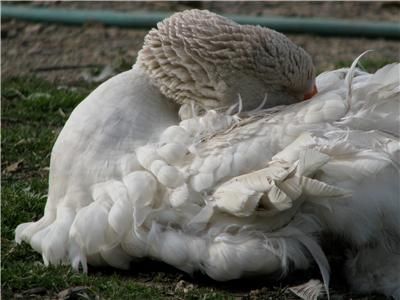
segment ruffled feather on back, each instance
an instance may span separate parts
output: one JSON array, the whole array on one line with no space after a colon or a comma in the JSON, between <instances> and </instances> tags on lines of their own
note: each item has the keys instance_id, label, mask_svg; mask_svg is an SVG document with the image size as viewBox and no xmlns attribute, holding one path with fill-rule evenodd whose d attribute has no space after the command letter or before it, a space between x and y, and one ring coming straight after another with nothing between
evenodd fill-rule
<instances>
[{"instance_id":1,"label":"ruffled feather on back","mask_svg":"<svg viewBox=\"0 0 400 300\"><path fill-rule=\"evenodd\" d=\"M102 97L121 98L117 104L104 102L103 111L109 106L112 112L102 112L99 122L93 123L99 110L91 112L101 92L94 92L72 115L53 149L49 197L44 216L39 221L18 225L15 240L29 242L35 250L41 253L46 265L67 262L77 269L81 266L86 272L88 264L128 268L131 261L139 258L150 257L163 261L189 273L200 270L216 280L228 280L254 274L284 274L292 269L306 269L314 259L319 266L326 286L329 282L329 265L317 238L321 231L328 230L350 241L358 252L348 263L351 284L356 290L369 292L375 290L400 298L398 278L394 269L400 266L399 181L400 148L399 144L400 64L391 64L372 74L355 70L351 88L351 106L349 110L347 85L345 79L348 68L322 74L316 79L321 92L311 100L289 106L234 115L211 110L201 116L194 116L178 123L175 109L160 101L145 109L145 116L140 116L131 106L134 102L129 94L132 84L141 87L140 70L134 69L114 79L114 84L124 86L125 92ZM147 140L137 119L130 128L130 114L135 118L142 118L144 126L158 126L158 130L146 128L151 134L151 140ZM134 96L161 98L153 89ZM380 275L379 287L369 280L371 274ZM376 266L376 255L388 261ZM61 147L74 140L72 148ZM100 89L113 88L106 83ZM162 116L157 113L158 108L165 112ZM75 122L86 125L82 130Z\"/></svg>"}]
</instances>

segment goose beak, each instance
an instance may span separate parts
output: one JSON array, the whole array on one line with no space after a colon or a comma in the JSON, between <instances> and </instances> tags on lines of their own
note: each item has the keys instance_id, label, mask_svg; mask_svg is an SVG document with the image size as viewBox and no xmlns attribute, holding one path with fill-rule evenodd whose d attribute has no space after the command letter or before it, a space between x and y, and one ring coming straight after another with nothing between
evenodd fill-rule
<instances>
[{"instance_id":1,"label":"goose beak","mask_svg":"<svg viewBox=\"0 0 400 300\"><path fill-rule=\"evenodd\" d=\"M316 86L314 82L312 89L310 90L312 91L307 92L304 96L304 100L307 100L311 98L318 93L317 87Z\"/></svg>"}]
</instances>

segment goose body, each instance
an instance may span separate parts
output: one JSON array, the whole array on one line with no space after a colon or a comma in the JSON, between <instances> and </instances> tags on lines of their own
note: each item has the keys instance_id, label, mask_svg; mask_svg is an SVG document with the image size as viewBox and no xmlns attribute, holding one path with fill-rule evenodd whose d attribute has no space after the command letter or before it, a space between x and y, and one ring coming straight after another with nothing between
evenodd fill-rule
<instances>
[{"instance_id":1,"label":"goose body","mask_svg":"<svg viewBox=\"0 0 400 300\"><path fill-rule=\"evenodd\" d=\"M319 243L319 235L327 230L351 243L351 254L346 265L350 285L358 292L378 292L400 298L400 283L397 274L400 269L399 130L400 64L389 65L371 74L352 68L323 73L315 79L320 92L309 101L267 108L242 105L242 111L235 110L236 99L217 98L229 109L218 109L215 99L204 101L202 107L193 102L174 104L168 99L174 92L158 90L147 64L138 63L131 70L116 76L100 86L74 110L54 146L51 159L48 199L43 217L39 221L21 224L16 230L16 240L28 242L37 251L41 253L46 264L70 263L75 269L87 270L87 265L106 265L126 269L136 259L148 257L163 261L189 273L200 270L216 280L230 280L244 276L283 274L293 269L306 269L314 260L319 265L325 284L329 283L329 263ZM143 58L151 55L144 50ZM382 258L382 263L377 262L376 257Z\"/></svg>"}]
</instances>

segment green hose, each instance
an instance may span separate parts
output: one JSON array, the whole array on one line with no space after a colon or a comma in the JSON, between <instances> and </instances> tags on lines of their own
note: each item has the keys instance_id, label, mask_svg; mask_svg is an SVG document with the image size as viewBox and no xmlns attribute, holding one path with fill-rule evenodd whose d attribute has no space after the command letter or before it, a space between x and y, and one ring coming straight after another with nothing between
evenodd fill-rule
<instances>
[{"instance_id":1,"label":"green hose","mask_svg":"<svg viewBox=\"0 0 400 300\"><path fill-rule=\"evenodd\" d=\"M400 23L390 22L373 22L330 19L279 17L260 17L227 15L226 16L241 24L247 24L265 26L282 32L291 33L300 33L315 34L325 36L343 36L396 39L400 39ZM89 10L73 10L61 9L39 8L28 6L2 5L1 10L1 14L2 18L7 19L14 18L20 20L39 22L56 23L68 25L81 25L87 22L96 22L111 26L134 28L148 28L155 27L156 23L171 15L171 13L155 12L143 12L127 13L111 11Z\"/></svg>"}]
</instances>

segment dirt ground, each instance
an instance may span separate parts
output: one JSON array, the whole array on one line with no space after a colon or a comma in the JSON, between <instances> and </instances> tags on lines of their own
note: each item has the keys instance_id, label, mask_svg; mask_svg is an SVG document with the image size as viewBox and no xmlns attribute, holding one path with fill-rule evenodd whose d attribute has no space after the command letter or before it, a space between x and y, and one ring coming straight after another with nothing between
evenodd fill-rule
<instances>
[{"instance_id":1,"label":"dirt ground","mask_svg":"<svg viewBox=\"0 0 400 300\"><path fill-rule=\"evenodd\" d=\"M147 30L124 29L113 27L106 27L99 24L86 24L80 27L33 23L10 20L2 20L1 37L2 41L1 56L1 73L3 78L20 75L35 75L65 85L77 84L94 72L101 70L110 65L108 75L127 69L134 63L137 53L140 49ZM356 20L399 21L400 2L252 2L191 2L187 1L173 2L39 2L23 4L28 5L88 9L106 9L124 11L179 11L192 8L206 9L219 13L265 16L270 15L349 19ZM304 48L312 55L318 71L329 70L340 64L346 65L366 49L374 49L374 53L368 54L368 59L384 63L400 61L400 41L378 39L325 37L290 33L289 37Z\"/></svg>"},{"instance_id":2,"label":"dirt ground","mask_svg":"<svg viewBox=\"0 0 400 300\"><path fill-rule=\"evenodd\" d=\"M82 26L65 26L50 24L31 23L13 20L1 20L1 72L2 80L14 76L37 76L54 82L56 86L77 86L82 83L86 85L88 75L98 72L110 65L111 70L108 75L130 68L134 61L148 30L123 29L115 27L106 27L99 24L86 24ZM200 8L224 14L295 16L383 21L399 21L400 9L400 2L238 2L87 2L45 2L37 1L33 3L21 3L25 5L88 9L106 9L122 11L179 11L192 8ZM225 291L233 295L234 299L278 299L276 295L281 283L271 283L274 288L271 292L263 279L256 283L245 281L225 283L216 283L207 278L189 277L158 263L148 263L136 267L133 274L120 272L121 278L109 277L104 270L98 270L98 276L91 276L93 286L100 285L101 280L114 280L110 287L121 286L121 282L137 281L148 287L166 291L166 297L171 299L179 286L183 290L191 285L196 290L200 287L208 293L202 296L215 295L214 291ZM377 39L324 37L292 33L289 37L308 51L312 56L319 72L348 64L361 53L368 49L375 49L367 58L379 64L400 61L400 41ZM351 299L351 295L347 293L341 271L342 257L330 257L333 274L340 275L332 278L333 291L330 299ZM281 286L303 284L304 276L318 276L319 270L313 269L309 275L295 273ZM23 269L16 258L24 250L17 250L8 271L17 266L19 271ZM42 276L53 276L57 271L47 269L34 275L36 279ZM48 292L58 292L62 284L56 283ZM366 296L365 298L353 297L353 299L383 299L383 296ZM9 118L14 126L23 122ZM58 110L58 117L65 117L64 110ZM32 279L36 289L42 286ZM61 279L63 275L56 275L54 282ZM40 135L30 128L29 134ZM3 128L8 124L2 118ZM9 283L15 289L15 283ZM329 244L325 249L332 249ZM289 299L295 298L292 294ZM14 278L19 278L17 273Z\"/></svg>"}]
</instances>

